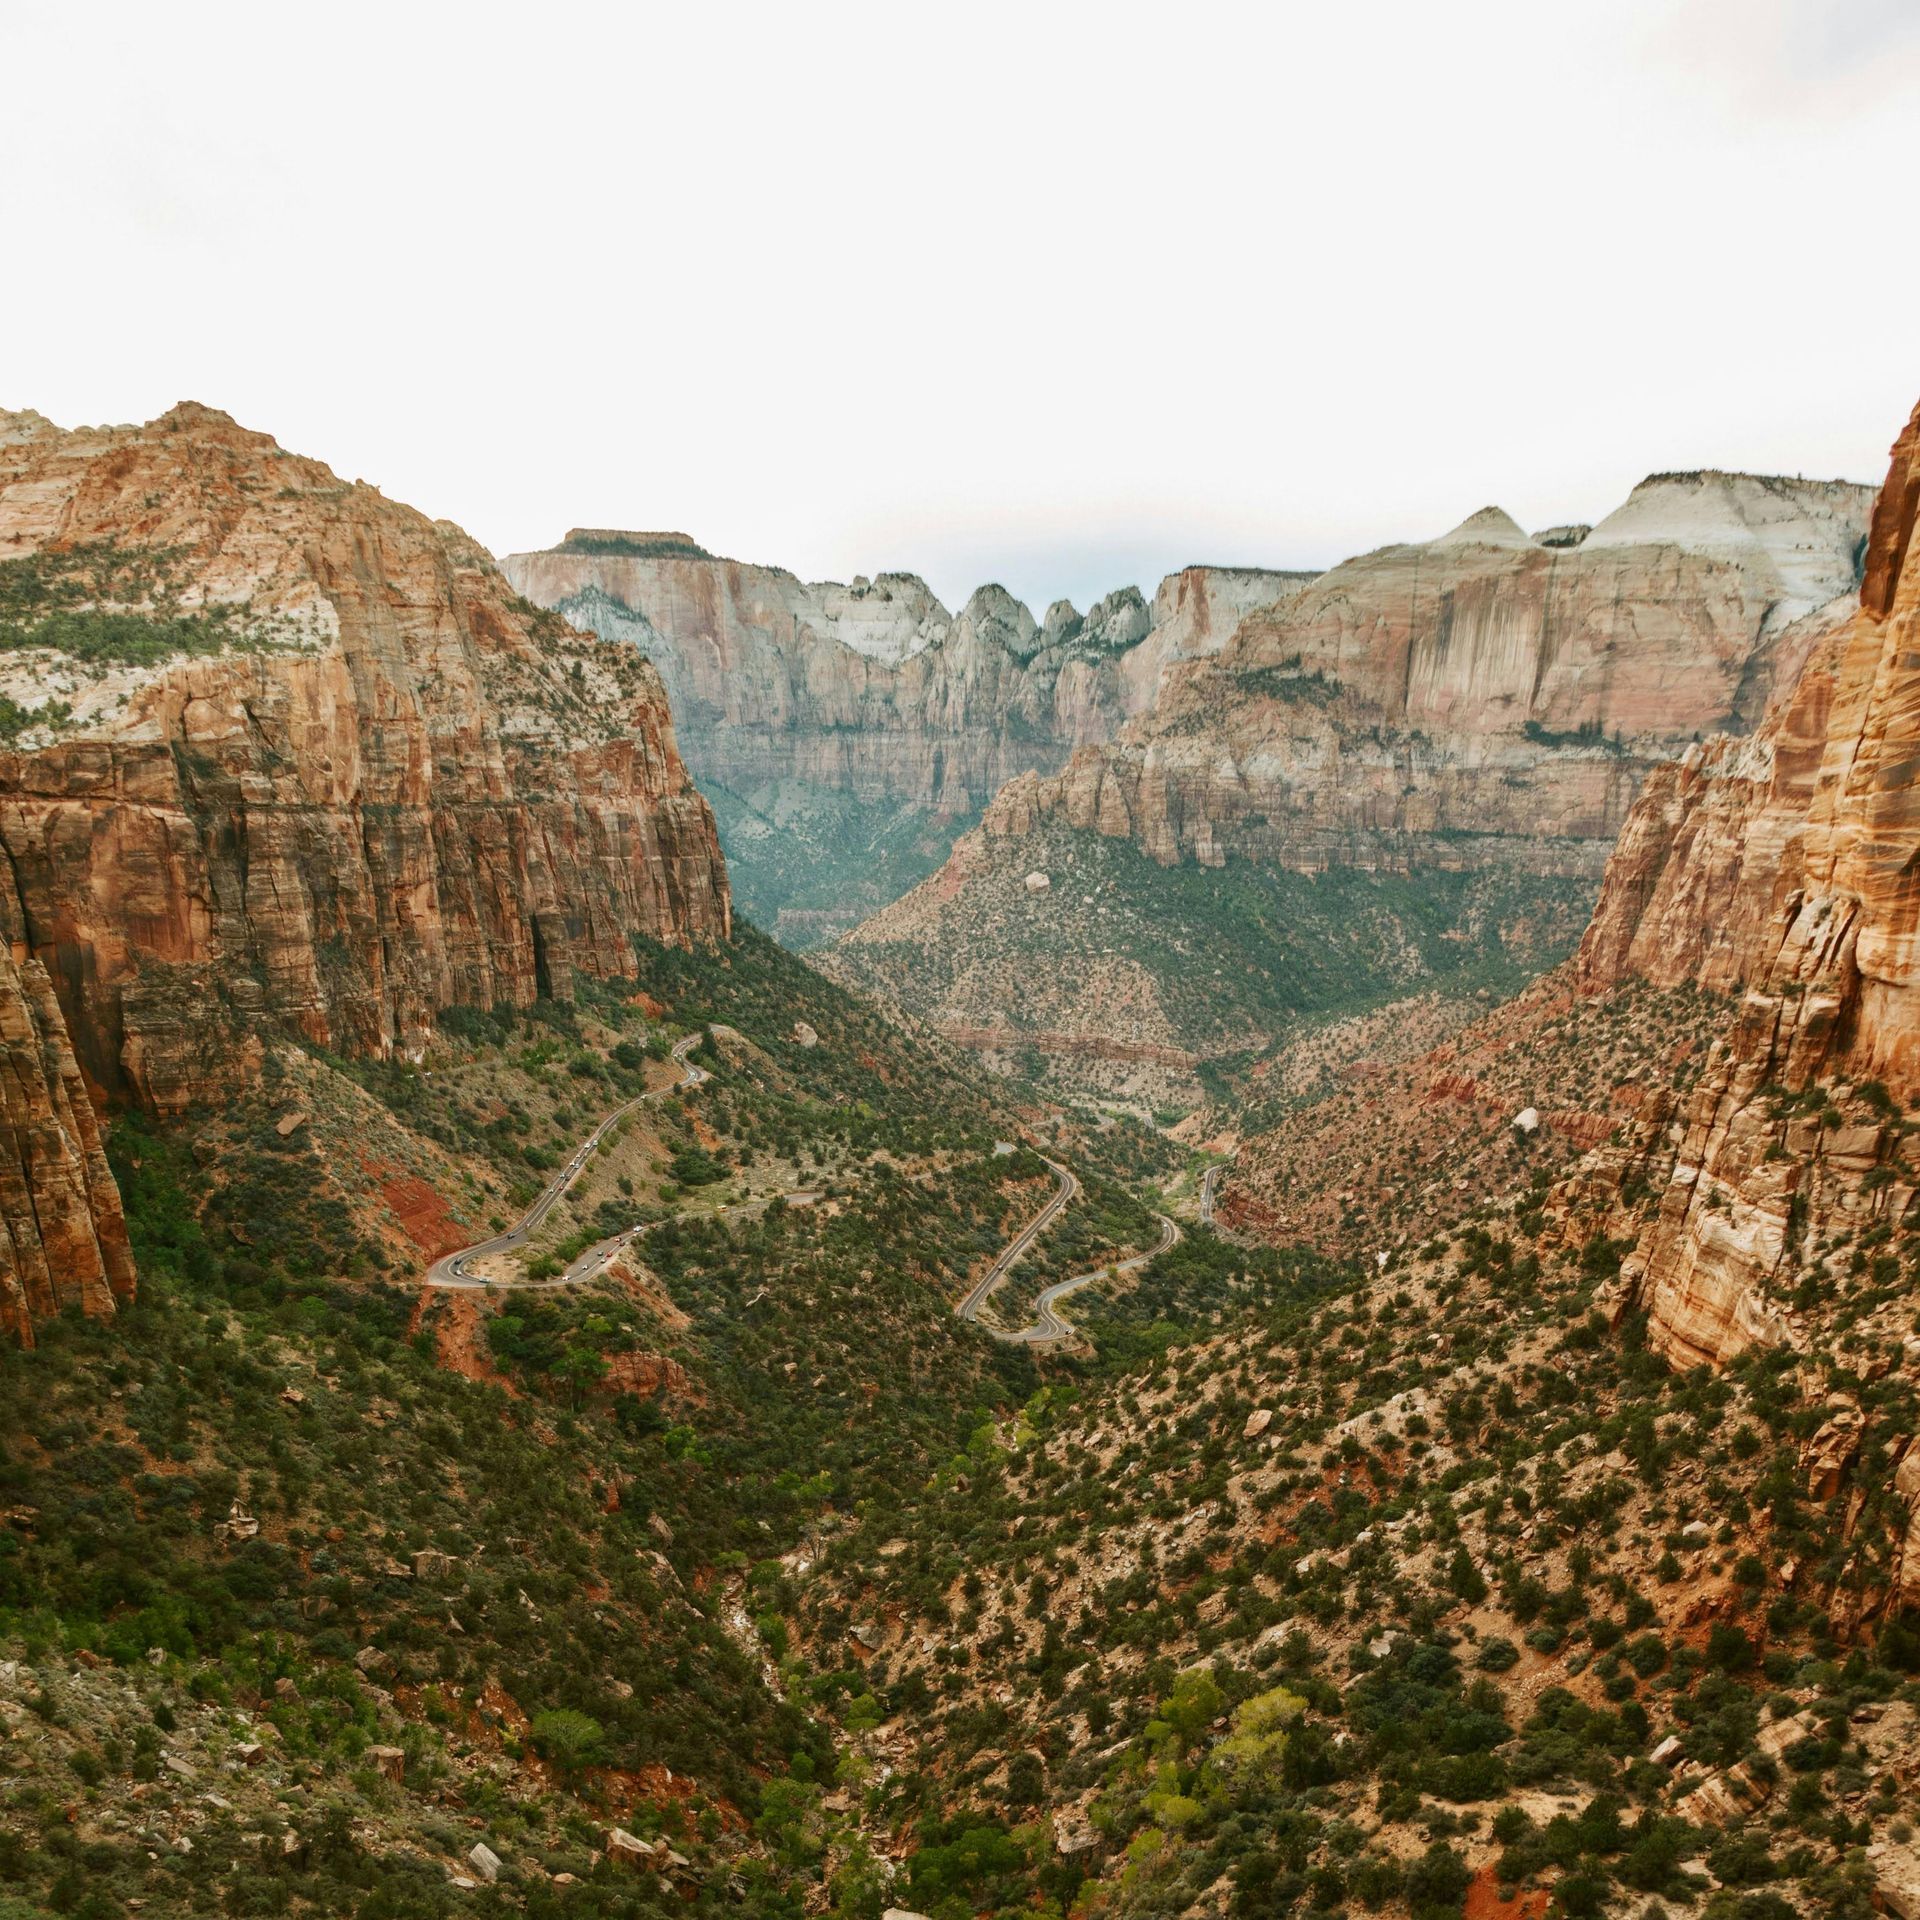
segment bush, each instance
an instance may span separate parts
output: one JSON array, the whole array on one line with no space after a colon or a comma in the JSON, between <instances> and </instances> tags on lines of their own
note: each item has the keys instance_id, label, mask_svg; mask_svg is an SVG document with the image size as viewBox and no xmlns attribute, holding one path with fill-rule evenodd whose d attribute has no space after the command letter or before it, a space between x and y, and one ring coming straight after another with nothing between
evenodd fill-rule
<instances>
[{"instance_id":1,"label":"bush","mask_svg":"<svg viewBox=\"0 0 1920 1920\"><path fill-rule=\"evenodd\" d=\"M569 1778L606 1759L605 1733L600 1723L586 1714L570 1709L547 1709L534 1716L530 1729L531 1742L536 1752Z\"/></svg>"}]
</instances>

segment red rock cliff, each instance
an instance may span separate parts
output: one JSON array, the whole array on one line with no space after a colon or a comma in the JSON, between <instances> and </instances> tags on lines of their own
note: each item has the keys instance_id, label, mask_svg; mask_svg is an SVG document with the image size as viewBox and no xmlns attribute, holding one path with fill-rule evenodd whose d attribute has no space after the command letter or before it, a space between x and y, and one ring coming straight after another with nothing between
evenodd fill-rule
<instances>
[{"instance_id":1,"label":"red rock cliff","mask_svg":"<svg viewBox=\"0 0 1920 1920\"><path fill-rule=\"evenodd\" d=\"M1914 1189L1894 1124L1825 1125L1796 1114L1779 1090L1880 1081L1895 1104L1920 1100L1920 563L1909 564L1920 497L1920 410L1901 434L1870 525L1860 606L1850 622L1822 643L1749 741L1712 741L1651 778L1624 830L1576 964L1583 986L1599 991L1634 973L1667 985L1687 980L1742 995L1736 1024L1677 1121L1677 1165L1658 1217L1625 1270L1658 1345L1681 1362L1721 1362L1754 1342L1793 1338L1792 1285L1811 1270L1821 1237L1901 1215Z\"/></svg>"},{"instance_id":2,"label":"red rock cliff","mask_svg":"<svg viewBox=\"0 0 1920 1920\"><path fill-rule=\"evenodd\" d=\"M186 405L145 426L63 432L35 414L0 415L0 927L10 958L0 976L0 1036L11 1065L0 1162L0 1223L11 1241L0 1274L0 1323L19 1332L70 1299L99 1314L133 1285L124 1227L83 1086L167 1113L220 1098L256 1071L268 1035L288 1031L340 1052L378 1056L420 1047L444 1007L519 1005L570 994L574 978L630 974L633 938L724 939L730 933L730 893L711 814L680 761L659 676L640 658L527 606L469 538L199 406Z\"/></svg>"},{"instance_id":3,"label":"red rock cliff","mask_svg":"<svg viewBox=\"0 0 1920 1920\"><path fill-rule=\"evenodd\" d=\"M99 1132L48 976L38 962L0 957L0 1330L31 1344L35 1323L73 1304L94 1317L108 1317L134 1292L134 1272L119 1196L102 1152Z\"/></svg>"},{"instance_id":4,"label":"red rock cliff","mask_svg":"<svg viewBox=\"0 0 1920 1920\"><path fill-rule=\"evenodd\" d=\"M566 996L573 975L629 972L630 936L726 937L730 898L711 816L678 757L661 683L645 662L527 607L467 537L201 407L185 405L143 427L62 432L34 415L0 416L0 557L13 613L0 689L39 715L54 698L71 710L62 724L20 730L0 760L0 839L9 860L4 907L16 951L45 963L88 1077L163 1111L212 1097L252 1070L262 1021L346 1052L378 1055L419 1046L441 1007L526 1005L542 990ZM114 629L99 616L116 608L149 622Z\"/></svg>"}]
</instances>

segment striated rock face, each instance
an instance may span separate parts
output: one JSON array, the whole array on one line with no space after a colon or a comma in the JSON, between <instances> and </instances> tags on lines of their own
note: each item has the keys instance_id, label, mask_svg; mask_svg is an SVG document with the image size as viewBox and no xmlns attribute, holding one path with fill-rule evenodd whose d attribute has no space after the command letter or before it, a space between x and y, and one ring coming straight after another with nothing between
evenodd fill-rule
<instances>
[{"instance_id":1,"label":"striated rock face","mask_svg":"<svg viewBox=\"0 0 1920 1920\"><path fill-rule=\"evenodd\" d=\"M1157 861L1222 865L1230 853L1287 867L1523 864L1542 872L1598 874L1647 770L1702 734L1747 731L1852 596L1869 489L1719 473L1654 477L1597 528L1551 530L1552 546L1530 538L1499 509L1484 509L1435 542L1384 549L1345 563L1242 622L1222 650L1167 667L1155 703L1108 745L1080 751L1060 775L1022 780L999 797L983 823L990 834L1020 835L1049 820L1134 841Z\"/></svg>"},{"instance_id":2,"label":"striated rock face","mask_svg":"<svg viewBox=\"0 0 1920 1920\"><path fill-rule=\"evenodd\" d=\"M418 1048L448 1005L524 1005L586 976L631 974L631 937L725 938L731 903L711 814L680 763L659 678L645 662L519 602L486 554L464 536L198 406L183 406L145 426L63 432L35 415L0 415L0 694L0 841L8 860L0 916L16 962L46 970L81 1070L96 1091L168 1112L222 1097L255 1071L262 1028L294 1029L315 1045L368 1056Z\"/></svg>"},{"instance_id":3,"label":"striated rock face","mask_svg":"<svg viewBox=\"0 0 1920 1920\"><path fill-rule=\"evenodd\" d=\"M634 644L661 669L695 774L741 795L794 780L871 801L903 801L955 817L975 813L1001 784L1021 771L1058 769L1075 747L1104 740L1150 701L1168 663L1218 649L1245 610L1286 595L1312 576L1196 566L1164 581L1150 608L1134 587L1107 596L1083 616L1062 600L1040 622L1000 586L982 587L952 616L917 577L893 572L852 582L807 584L783 570L710 557L683 536L575 531L557 549L508 556L506 575L529 599L605 636Z\"/></svg>"},{"instance_id":4,"label":"striated rock face","mask_svg":"<svg viewBox=\"0 0 1920 1920\"><path fill-rule=\"evenodd\" d=\"M1790 1288L1813 1268L1821 1236L1898 1217L1912 1192L1895 1125L1877 1122L1920 1096L1920 665L1920 567L1908 563L1920 489L1920 411L1899 438L1870 526L1859 606L1849 622L1825 638L1750 741L1710 741L1653 776L1625 828L1576 964L1583 987L1598 992L1633 974L1665 985L1687 980L1743 994L1738 1021L1678 1120L1678 1161L1657 1221L1626 1265L1634 1297L1649 1312L1653 1341L1678 1361L1721 1363L1751 1344L1791 1338ZM1816 1083L1875 1083L1865 1119L1849 1117L1787 1096Z\"/></svg>"},{"instance_id":5,"label":"striated rock face","mask_svg":"<svg viewBox=\"0 0 1920 1920\"><path fill-rule=\"evenodd\" d=\"M135 1276L120 1199L102 1150L100 1134L48 975L37 960L0 957L0 1330L31 1345L35 1324L74 1304L94 1318L110 1317L135 1291Z\"/></svg>"}]
</instances>

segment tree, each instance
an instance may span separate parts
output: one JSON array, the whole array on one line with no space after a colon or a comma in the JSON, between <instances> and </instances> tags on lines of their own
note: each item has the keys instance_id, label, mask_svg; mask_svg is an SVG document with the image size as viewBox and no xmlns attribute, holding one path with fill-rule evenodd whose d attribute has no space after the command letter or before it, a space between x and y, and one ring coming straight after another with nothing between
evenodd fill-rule
<instances>
[{"instance_id":1,"label":"tree","mask_svg":"<svg viewBox=\"0 0 1920 1920\"><path fill-rule=\"evenodd\" d=\"M1043 1798L1045 1787L1044 1771L1040 1758L1032 1752L1023 1750L1015 1755L1008 1767L1006 1796L1009 1807L1016 1810L1036 1806Z\"/></svg>"},{"instance_id":2,"label":"tree","mask_svg":"<svg viewBox=\"0 0 1920 1920\"><path fill-rule=\"evenodd\" d=\"M1457 1596L1471 1605L1477 1605L1487 1597L1488 1589L1486 1581L1465 1545L1461 1544L1455 1550L1449 1567L1448 1580L1449 1587Z\"/></svg>"},{"instance_id":3,"label":"tree","mask_svg":"<svg viewBox=\"0 0 1920 1920\"><path fill-rule=\"evenodd\" d=\"M544 1710L535 1716L530 1726L530 1737L535 1750L571 1782L586 1768L605 1760L605 1733L600 1723L584 1713L563 1708Z\"/></svg>"}]
</instances>

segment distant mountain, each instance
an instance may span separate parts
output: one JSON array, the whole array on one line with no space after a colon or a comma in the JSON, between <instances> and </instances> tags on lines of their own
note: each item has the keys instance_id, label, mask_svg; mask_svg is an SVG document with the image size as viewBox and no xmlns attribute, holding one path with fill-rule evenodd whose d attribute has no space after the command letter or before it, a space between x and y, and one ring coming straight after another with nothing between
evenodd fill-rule
<instances>
[{"instance_id":1,"label":"distant mountain","mask_svg":"<svg viewBox=\"0 0 1920 1920\"><path fill-rule=\"evenodd\" d=\"M1132 586L1107 595L1084 613L1059 600L1039 620L1001 586L982 586L952 615L916 575L897 573L808 585L784 570L712 557L685 535L574 529L556 549L507 556L503 569L527 599L605 637L636 645L662 672L688 762L714 803L743 909L793 945L816 944L899 895L934 868L999 787L1022 772L1055 773L1076 748L1103 742L1152 702L1168 667L1218 650L1246 611L1296 593L1313 575L1197 566L1167 577L1150 603Z\"/></svg>"},{"instance_id":2,"label":"distant mountain","mask_svg":"<svg viewBox=\"0 0 1920 1920\"><path fill-rule=\"evenodd\" d=\"M1648 770L1705 734L1746 733L1821 636L1849 614L1873 489L1852 484L1699 472L1649 478L1605 521L1532 539L1498 508L1484 509L1438 539L1365 554L1245 615L1224 646L1165 665L1155 699L1110 741L1081 747L1059 773L1025 772L1004 787L940 873L842 939L833 970L998 1054L1036 1048L1082 1085L1089 1041L1210 1057L1255 1055L1299 1014L1353 1010L1325 994L1269 982L1234 999L1246 1017L1178 1014L1194 982L1177 953L1233 934L1153 869L1245 863L1302 876L1353 870L1377 876L1378 904L1402 933L1349 976L1355 1005L1448 972L1417 953L1432 934L1541 965L1570 946L1618 831ZM1142 974L1130 950L1126 993L1063 926L1095 883L1132 888L1129 919L1161 917L1169 964ZM1248 962L1282 984L1327 950L1316 913L1303 907ZM1495 890L1459 890L1460 925L1435 928L1435 873L1499 875ZM1127 841L1143 856L1124 882L1090 851L1092 841ZM1155 1073L1132 1090L1142 1098L1172 1099L1180 1082ZM1065 865L1065 884L1023 892L1024 874Z\"/></svg>"}]
</instances>

